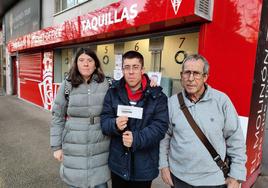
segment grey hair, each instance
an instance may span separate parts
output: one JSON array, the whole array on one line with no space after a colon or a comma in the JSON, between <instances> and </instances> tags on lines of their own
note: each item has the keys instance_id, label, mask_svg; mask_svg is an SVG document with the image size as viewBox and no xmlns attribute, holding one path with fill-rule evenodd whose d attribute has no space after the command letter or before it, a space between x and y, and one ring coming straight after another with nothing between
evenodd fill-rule
<instances>
[{"instance_id":1,"label":"grey hair","mask_svg":"<svg viewBox=\"0 0 268 188\"><path fill-rule=\"evenodd\" d=\"M189 61L196 60L194 61L201 60L204 64L203 73L206 74L210 73L209 72L209 67L210 67L208 62L205 57L199 54L190 54L192 55L188 55L184 60L182 64L182 71L184 71L184 66L187 61Z\"/></svg>"}]
</instances>

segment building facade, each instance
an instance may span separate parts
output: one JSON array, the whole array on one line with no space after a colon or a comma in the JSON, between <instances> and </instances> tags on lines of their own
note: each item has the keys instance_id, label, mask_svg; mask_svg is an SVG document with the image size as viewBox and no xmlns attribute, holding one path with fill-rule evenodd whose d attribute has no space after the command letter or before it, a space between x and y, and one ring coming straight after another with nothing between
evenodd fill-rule
<instances>
[{"instance_id":1,"label":"building facade","mask_svg":"<svg viewBox=\"0 0 268 188\"><path fill-rule=\"evenodd\" d=\"M181 90L180 79L181 64L187 54L200 53L206 57L210 63L211 69L209 80L210 85L227 93L233 102L238 112L247 143L248 160L247 165L247 180L242 187L250 187L255 180L260 171L260 167L267 106L267 82L268 76L267 67L268 59L267 0L246 0L242 1L230 0L223 1L203 0L163 0L159 1L151 0L105 0L101 1L93 0L54 0L42 1L24 0L19 3L8 12L5 17L5 42L6 70L6 92L10 94L15 93L21 98L34 104L50 110L58 87L67 74L77 49L81 47L90 47L97 53L106 76L118 79L121 75L121 58L123 53L129 50L136 50L144 55L146 71L161 77L161 84L165 93L169 96Z\"/></svg>"}]
</instances>

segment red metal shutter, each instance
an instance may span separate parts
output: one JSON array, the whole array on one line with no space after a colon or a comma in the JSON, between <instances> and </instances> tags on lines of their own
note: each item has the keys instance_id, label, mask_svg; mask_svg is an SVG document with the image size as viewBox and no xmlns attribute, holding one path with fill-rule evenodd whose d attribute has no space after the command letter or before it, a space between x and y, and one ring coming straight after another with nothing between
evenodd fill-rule
<instances>
[{"instance_id":1,"label":"red metal shutter","mask_svg":"<svg viewBox=\"0 0 268 188\"><path fill-rule=\"evenodd\" d=\"M32 54L20 54L19 57L19 75L20 79L26 79L36 81L42 81L42 53L34 53Z\"/></svg>"}]
</instances>

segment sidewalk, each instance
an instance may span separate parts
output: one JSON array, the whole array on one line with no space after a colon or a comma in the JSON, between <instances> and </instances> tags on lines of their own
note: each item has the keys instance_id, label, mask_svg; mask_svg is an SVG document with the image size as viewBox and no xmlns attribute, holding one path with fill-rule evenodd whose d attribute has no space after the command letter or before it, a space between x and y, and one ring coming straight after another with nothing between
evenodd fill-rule
<instances>
[{"instance_id":1,"label":"sidewalk","mask_svg":"<svg viewBox=\"0 0 268 188\"><path fill-rule=\"evenodd\" d=\"M50 113L33 105L26 103L14 96L0 96L0 188L65 188L64 184L60 180L58 173L59 164L52 158L51 152L49 146L49 127Z\"/></svg>"},{"instance_id":2,"label":"sidewalk","mask_svg":"<svg viewBox=\"0 0 268 188\"><path fill-rule=\"evenodd\" d=\"M4 91L0 86L0 96L4 96L5 95Z\"/></svg>"},{"instance_id":3,"label":"sidewalk","mask_svg":"<svg viewBox=\"0 0 268 188\"><path fill-rule=\"evenodd\" d=\"M14 96L0 96L0 188L67 188L64 183L60 180L59 173L59 163L54 160L51 153L49 145L49 129L51 116L50 112L21 100ZM153 183L152 188L169 188L165 186L160 178L157 178Z\"/></svg>"}]
</instances>

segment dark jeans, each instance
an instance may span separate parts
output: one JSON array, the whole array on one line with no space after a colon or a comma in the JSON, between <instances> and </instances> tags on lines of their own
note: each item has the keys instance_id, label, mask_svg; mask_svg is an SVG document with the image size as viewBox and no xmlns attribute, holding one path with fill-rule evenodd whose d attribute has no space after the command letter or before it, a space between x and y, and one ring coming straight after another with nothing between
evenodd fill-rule
<instances>
[{"instance_id":1,"label":"dark jeans","mask_svg":"<svg viewBox=\"0 0 268 188\"><path fill-rule=\"evenodd\" d=\"M184 182L176 177L172 174L171 175L171 176L174 186L173 188L226 188L228 187L224 184L225 185L211 186L194 186L190 185L185 182Z\"/></svg>"},{"instance_id":2,"label":"dark jeans","mask_svg":"<svg viewBox=\"0 0 268 188\"><path fill-rule=\"evenodd\" d=\"M151 186L152 181L127 181L123 179L117 175L112 172L111 174L112 182L112 188L150 188Z\"/></svg>"}]
</instances>

